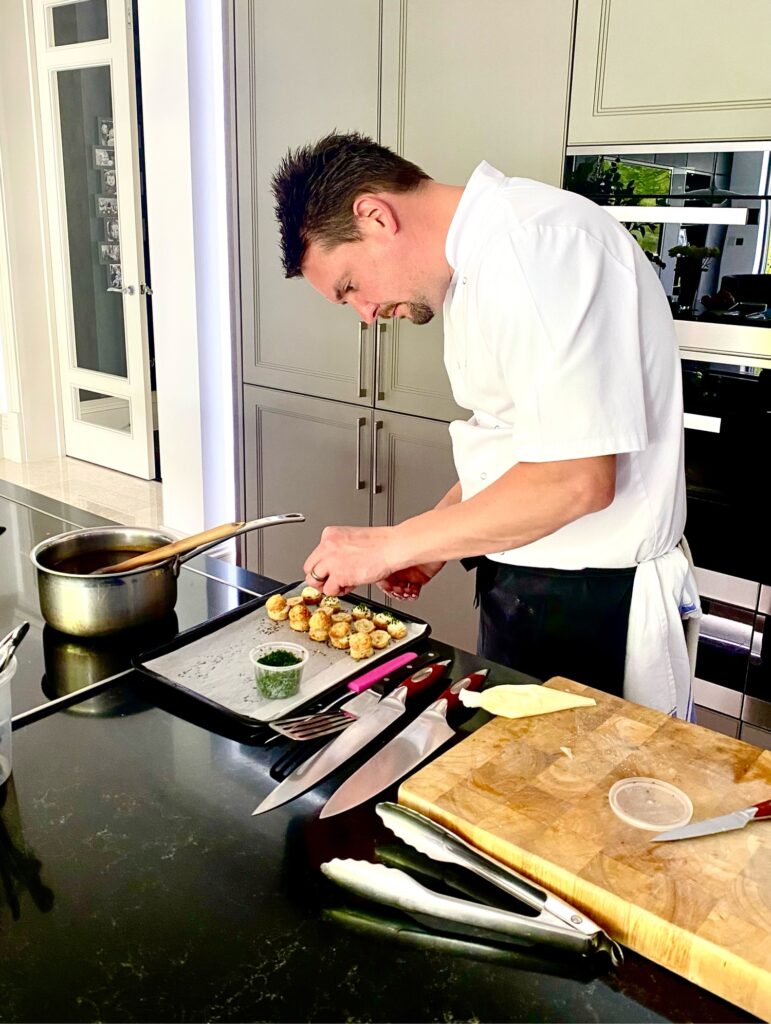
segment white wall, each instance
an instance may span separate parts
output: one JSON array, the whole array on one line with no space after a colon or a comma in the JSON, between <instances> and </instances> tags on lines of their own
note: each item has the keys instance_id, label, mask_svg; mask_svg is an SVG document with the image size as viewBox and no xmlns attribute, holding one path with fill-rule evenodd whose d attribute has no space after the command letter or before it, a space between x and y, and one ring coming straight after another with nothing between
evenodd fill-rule
<instances>
[{"instance_id":1,"label":"white wall","mask_svg":"<svg viewBox=\"0 0 771 1024\"><path fill-rule=\"evenodd\" d=\"M235 518L231 343L230 337L224 118L220 3L203 0L138 0L142 95L159 428L165 526L188 533Z\"/></svg>"},{"instance_id":2,"label":"white wall","mask_svg":"<svg viewBox=\"0 0 771 1024\"><path fill-rule=\"evenodd\" d=\"M5 457L20 461L43 459L61 454L61 431L58 413L58 393L52 353L47 297L49 276L43 198L34 64L27 29L30 0L0 2L0 185L5 214L6 289L0 289L6 383L7 408L0 419Z\"/></svg>"}]
</instances>

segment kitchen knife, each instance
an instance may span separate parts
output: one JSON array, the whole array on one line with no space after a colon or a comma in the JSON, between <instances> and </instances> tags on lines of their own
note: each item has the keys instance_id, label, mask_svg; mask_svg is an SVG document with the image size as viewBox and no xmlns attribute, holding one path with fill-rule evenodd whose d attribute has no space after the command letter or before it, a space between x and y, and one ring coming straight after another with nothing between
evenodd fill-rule
<instances>
[{"instance_id":1,"label":"kitchen knife","mask_svg":"<svg viewBox=\"0 0 771 1024\"><path fill-rule=\"evenodd\" d=\"M725 832L742 828L750 822L765 819L771 818L771 798L744 809L738 810L725 815L693 823L664 832L653 837L650 842L660 842L692 838Z\"/></svg>"},{"instance_id":2,"label":"kitchen knife","mask_svg":"<svg viewBox=\"0 0 771 1024\"><path fill-rule=\"evenodd\" d=\"M353 756L368 743L387 728L405 712L407 699L426 689L445 674L451 662L447 659L424 667L416 672L392 692L380 700L377 706L358 719L342 733L300 766L271 792L254 811L253 815L261 814L294 798L312 787Z\"/></svg>"},{"instance_id":3,"label":"kitchen knife","mask_svg":"<svg viewBox=\"0 0 771 1024\"><path fill-rule=\"evenodd\" d=\"M306 723L311 724L339 704L338 711L349 707L348 714L359 718L364 709L371 706L369 703L352 707L355 701L360 701L369 688L388 677L394 672L418 660L418 656L412 651L402 653L378 665L373 669L349 681L345 690L329 703L324 703L324 695L301 706L299 713L289 716L283 716L267 723L270 727L279 733L288 735L292 738L299 738L292 735L291 731L284 733L283 726L300 726ZM378 694L374 699L376 704L382 694ZM339 705L342 700L345 704Z\"/></svg>"},{"instance_id":4,"label":"kitchen knife","mask_svg":"<svg viewBox=\"0 0 771 1024\"><path fill-rule=\"evenodd\" d=\"M324 818L347 811L379 793L418 765L456 733L447 722L447 713L460 704L458 693L464 689L480 689L489 670L485 669L455 682L408 726L351 776L332 796L321 811L320 817Z\"/></svg>"},{"instance_id":5,"label":"kitchen knife","mask_svg":"<svg viewBox=\"0 0 771 1024\"><path fill-rule=\"evenodd\" d=\"M393 664L389 661L380 669L389 668L388 673L384 675L380 672L374 683L369 682L366 689L360 689L360 683L364 677L352 681L351 687L354 683L359 684L356 695L338 707L348 715L358 718L376 706L384 695L392 690L409 676L414 674L428 663L436 661L438 654L433 651L429 651L419 656L413 656L408 663Z\"/></svg>"}]
</instances>

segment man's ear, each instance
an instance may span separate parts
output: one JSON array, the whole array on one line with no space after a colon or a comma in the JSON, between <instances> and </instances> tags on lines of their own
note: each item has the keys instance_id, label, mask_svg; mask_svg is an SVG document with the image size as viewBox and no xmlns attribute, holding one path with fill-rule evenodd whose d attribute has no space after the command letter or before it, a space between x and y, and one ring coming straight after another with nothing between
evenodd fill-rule
<instances>
[{"instance_id":1,"label":"man's ear","mask_svg":"<svg viewBox=\"0 0 771 1024\"><path fill-rule=\"evenodd\" d=\"M362 234L385 232L389 235L394 235L399 229L399 225L395 210L389 200L380 195L362 194L355 199L353 205L353 213Z\"/></svg>"}]
</instances>

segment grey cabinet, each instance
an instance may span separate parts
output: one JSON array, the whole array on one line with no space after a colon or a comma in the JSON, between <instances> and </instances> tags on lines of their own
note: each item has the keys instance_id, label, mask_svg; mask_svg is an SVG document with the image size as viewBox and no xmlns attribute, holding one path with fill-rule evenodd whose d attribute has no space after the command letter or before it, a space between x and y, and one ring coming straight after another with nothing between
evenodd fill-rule
<instances>
[{"instance_id":1,"label":"grey cabinet","mask_svg":"<svg viewBox=\"0 0 771 1024\"><path fill-rule=\"evenodd\" d=\"M379 0L335 0L320 5L317 0L240 0L235 7L235 77L243 375L247 382L371 405L371 386L359 381L372 376L372 343L348 308L331 305L300 279L285 280L280 259L279 236L270 188L272 175L289 147L299 147L337 128L378 135L379 81Z\"/></svg>"},{"instance_id":2,"label":"grey cabinet","mask_svg":"<svg viewBox=\"0 0 771 1024\"><path fill-rule=\"evenodd\" d=\"M333 129L363 131L423 166L435 179L461 184L483 158L510 174L560 183L563 163L574 0L519 0L505 3L492 0L326 0L240 0L236 4L235 46L239 217L244 378L247 382L445 420L467 415L453 402L443 362L441 314L430 324L418 328L406 321L385 322L369 328L358 323L352 309L330 305L301 280L283 280L269 179L288 147L306 143Z\"/></svg>"},{"instance_id":3,"label":"grey cabinet","mask_svg":"<svg viewBox=\"0 0 771 1024\"><path fill-rule=\"evenodd\" d=\"M375 415L354 405L246 385L244 391L246 458L246 518L297 510L307 515L305 524L249 534L246 539L247 567L275 578L288 581L301 578L303 561L316 545L325 525L391 525L431 508L456 481L447 425L400 414ZM473 607L473 578L457 563L451 563L433 580L419 600L403 606L431 623L434 636L463 648L476 649L476 613ZM385 595L373 588L373 598L387 603Z\"/></svg>"},{"instance_id":4,"label":"grey cabinet","mask_svg":"<svg viewBox=\"0 0 771 1024\"><path fill-rule=\"evenodd\" d=\"M306 523L248 534L246 540L247 567L273 578L289 582L301 578L304 560L317 544L323 527L329 524L365 526L370 522L371 413L356 406L252 386L244 386L244 409L246 517L250 519L281 512L304 512Z\"/></svg>"},{"instance_id":5,"label":"grey cabinet","mask_svg":"<svg viewBox=\"0 0 771 1024\"><path fill-rule=\"evenodd\" d=\"M568 143L572 145L676 143L768 139L771 132L771 66L768 59L768 42L771 37L771 6L764 0L745 0L729 5L723 0L650 0L643 4L628 0L581 0L578 7Z\"/></svg>"}]
</instances>

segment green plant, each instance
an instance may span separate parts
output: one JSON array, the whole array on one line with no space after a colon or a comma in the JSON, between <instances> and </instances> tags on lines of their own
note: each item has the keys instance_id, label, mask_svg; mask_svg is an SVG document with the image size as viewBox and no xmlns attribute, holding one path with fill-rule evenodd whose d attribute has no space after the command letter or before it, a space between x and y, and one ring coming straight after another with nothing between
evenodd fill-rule
<instances>
[{"instance_id":1,"label":"green plant","mask_svg":"<svg viewBox=\"0 0 771 1024\"><path fill-rule=\"evenodd\" d=\"M703 271L707 269L712 258L720 255L721 251L719 247L713 247L689 245L679 245L673 247L668 250L668 255L682 259L696 261L700 262L700 270Z\"/></svg>"}]
</instances>

